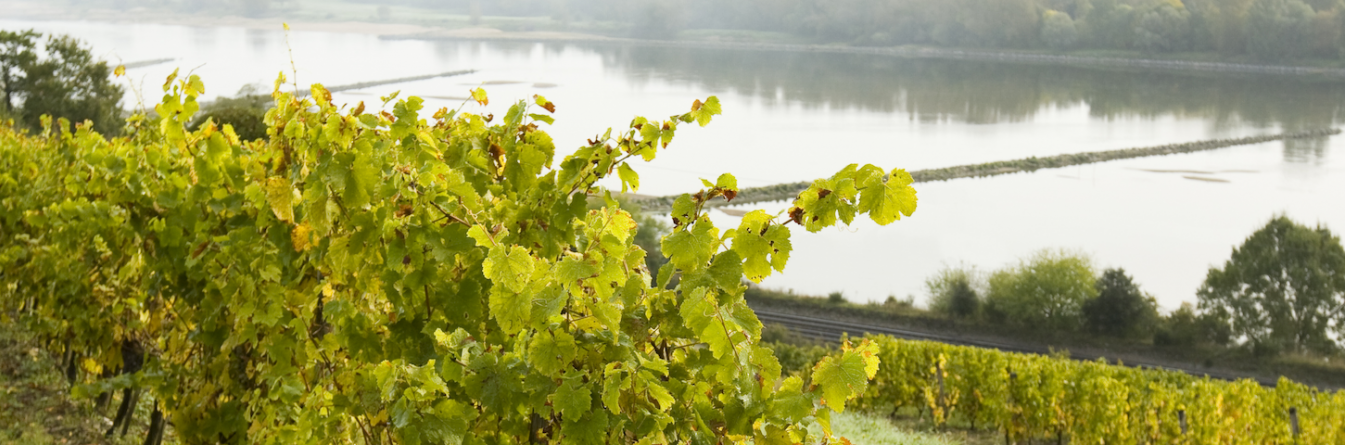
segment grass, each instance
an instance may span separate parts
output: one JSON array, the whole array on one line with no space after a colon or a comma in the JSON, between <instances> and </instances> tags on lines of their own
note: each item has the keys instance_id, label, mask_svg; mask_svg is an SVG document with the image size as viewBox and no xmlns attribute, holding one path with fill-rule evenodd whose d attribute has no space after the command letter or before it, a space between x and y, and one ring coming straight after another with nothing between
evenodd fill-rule
<instances>
[{"instance_id":1,"label":"grass","mask_svg":"<svg viewBox=\"0 0 1345 445\"><path fill-rule=\"evenodd\" d=\"M106 444L121 445L140 444L143 440L145 423L133 424L130 433L125 436L114 435L111 439L103 437L103 432L112 422L94 410L92 401L70 399L68 385L52 357L36 345L36 341L12 323L0 321L0 443L22 445ZM147 419L148 415L142 411L136 418Z\"/></svg>"},{"instance_id":2,"label":"grass","mask_svg":"<svg viewBox=\"0 0 1345 445\"><path fill-rule=\"evenodd\" d=\"M856 445L950 445L968 443L963 440L958 440L957 435L948 433L933 433L909 431L900 427L892 421L882 416L850 410L843 413L833 413L831 419L833 431L836 435L846 438ZM820 430L811 432L820 434Z\"/></svg>"}]
</instances>

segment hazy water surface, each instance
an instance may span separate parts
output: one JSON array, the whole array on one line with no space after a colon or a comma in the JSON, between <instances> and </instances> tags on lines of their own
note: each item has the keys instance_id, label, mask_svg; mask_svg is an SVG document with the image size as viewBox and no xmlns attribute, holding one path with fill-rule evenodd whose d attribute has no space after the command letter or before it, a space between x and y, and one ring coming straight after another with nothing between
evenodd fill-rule
<instances>
[{"instance_id":1,"label":"hazy water surface","mask_svg":"<svg viewBox=\"0 0 1345 445\"><path fill-rule=\"evenodd\" d=\"M664 117L686 111L693 99L718 95L726 113L706 128L681 127L676 139L654 164L639 166L644 194L666 194L692 190L705 178L733 171L743 187L812 179L854 162L915 169L1269 133L1337 124L1345 106L1345 83L1299 78L1173 73L963 61L924 60L838 54L703 50L602 45L385 40L362 34L294 32L288 37L299 84L337 85L465 69L477 73L336 94L337 100L378 106L378 96L397 90L426 98L426 109L461 106L469 89L485 84L492 106L467 110L501 115L511 103L539 93L558 104L557 123L550 130L563 151L612 127L624 127L633 116ZM1239 147L1197 154L1141 159L1024 174L919 185L921 204L915 217L881 229L868 222L811 235L796 229L795 254L786 274L768 279L767 285L818 294L840 290L857 302L921 293L922 280L945 263L969 262L989 271L1046 246L1072 248L1092 254L1100 266L1123 266L1168 309L1191 299L1209 266L1226 260L1231 248L1277 212L1345 231L1345 142L1341 138ZM294 78L284 32L276 30L73 22L25 22L0 20L0 28L72 34L91 43L99 57L126 62L172 57L175 62L128 70L141 93L128 92L127 106L158 101L164 77L176 67L203 76L210 97L231 95L249 83L268 91L278 72ZM1144 170L1200 170L1209 174L1152 173ZM721 225L737 225L732 216L716 214ZM1193 181L1182 176L1201 176L1229 182Z\"/></svg>"}]
</instances>

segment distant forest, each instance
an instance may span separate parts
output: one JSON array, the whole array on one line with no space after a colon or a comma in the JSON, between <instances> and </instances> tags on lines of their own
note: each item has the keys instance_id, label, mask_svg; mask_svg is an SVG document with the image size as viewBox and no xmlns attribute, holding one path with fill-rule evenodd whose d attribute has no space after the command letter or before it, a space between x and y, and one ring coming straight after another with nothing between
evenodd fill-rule
<instances>
[{"instance_id":1,"label":"distant forest","mask_svg":"<svg viewBox=\"0 0 1345 445\"><path fill-rule=\"evenodd\" d=\"M670 38L687 29L745 30L783 33L816 42L877 46L912 44L962 47L1071 50L1080 49L1141 51L1150 53L1211 52L1273 61L1306 58L1345 58L1345 0L710 0L664 1L648 0L386 0L367 3L412 5L499 16L548 16L561 21L605 21L626 23L634 37Z\"/></svg>"}]
</instances>

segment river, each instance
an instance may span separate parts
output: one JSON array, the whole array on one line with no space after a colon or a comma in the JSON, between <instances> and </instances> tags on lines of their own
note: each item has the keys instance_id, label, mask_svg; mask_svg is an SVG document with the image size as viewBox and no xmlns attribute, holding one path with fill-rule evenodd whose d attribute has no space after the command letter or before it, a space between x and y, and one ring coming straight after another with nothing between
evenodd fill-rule
<instances>
[{"instance_id":1,"label":"river","mask_svg":"<svg viewBox=\"0 0 1345 445\"><path fill-rule=\"evenodd\" d=\"M644 195L693 191L703 179L732 171L744 187L814 179L852 163L919 169L1068 153L1138 147L1338 125L1345 115L1345 82L1311 78L1174 72L838 54L672 48L600 44L391 40L355 33L290 32L243 28L0 20L0 29L69 34L91 43L96 55L115 62L176 58L173 62L127 70L138 91L128 92L124 106L154 105L164 78L175 68L201 75L210 97L228 96L251 84L267 92L280 71L300 82L338 85L466 69L478 70L472 74L337 93L336 100L378 106L380 96L396 91L425 98L427 110L462 105L469 89L484 85L491 97L490 107L467 106L467 111L500 114L512 103L540 93L557 104L556 124L548 128L563 151L613 127L624 128L633 116L664 117L686 111L694 99L718 95L725 113L706 128L681 127L675 141L654 163L638 165ZM1345 137L1259 144L1192 154L1129 160L987 178L918 184L920 204L915 216L883 228L867 223L811 234L795 229L795 250L786 273L766 279L765 286L816 295L841 290L852 302L911 296L923 301L923 280L945 264L967 263L989 272L1043 248L1067 248L1091 255L1098 267L1123 267L1168 310L1191 300L1210 266L1223 264L1235 245L1280 212L1301 222L1345 229ZM734 216L715 213L718 225L737 226ZM784 203L758 206L783 210Z\"/></svg>"}]
</instances>

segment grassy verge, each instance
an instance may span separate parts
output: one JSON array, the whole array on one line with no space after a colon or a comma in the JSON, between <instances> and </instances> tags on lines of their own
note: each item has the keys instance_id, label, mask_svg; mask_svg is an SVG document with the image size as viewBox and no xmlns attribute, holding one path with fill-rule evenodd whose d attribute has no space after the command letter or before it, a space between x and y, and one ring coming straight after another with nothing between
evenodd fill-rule
<instances>
[{"instance_id":1,"label":"grassy verge","mask_svg":"<svg viewBox=\"0 0 1345 445\"><path fill-rule=\"evenodd\" d=\"M918 422L911 422L906 419L895 421L880 415L849 410L843 413L833 414L831 420L834 433L849 440L856 445L944 445L994 443L979 440L981 435L969 434L965 431L949 432L917 431L923 426Z\"/></svg>"},{"instance_id":2,"label":"grassy verge","mask_svg":"<svg viewBox=\"0 0 1345 445\"><path fill-rule=\"evenodd\" d=\"M105 444L126 445L139 444L144 437L145 425L133 425L128 435L105 438L102 433L112 424L109 419L94 410L92 401L77 401L69 398L69 386L63 376L57 369L57 364L45 351L37 346L37 342L12 323L0 322L0 443L22 445L68 444ZM137 417L145 420L149 416L143 413Z\"/></svg>"}]
</instances>

